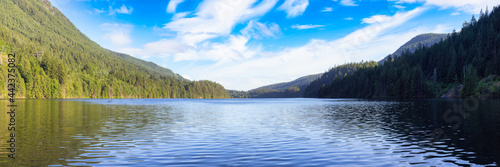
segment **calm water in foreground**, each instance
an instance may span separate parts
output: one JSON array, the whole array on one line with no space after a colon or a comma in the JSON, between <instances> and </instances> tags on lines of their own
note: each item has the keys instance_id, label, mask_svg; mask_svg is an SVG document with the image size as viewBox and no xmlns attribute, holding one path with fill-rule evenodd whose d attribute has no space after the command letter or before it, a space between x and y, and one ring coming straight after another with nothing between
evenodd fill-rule
<instances>
[{"instance_id":1,"label":"calm water in foreground","mask_svg":"<svg viewBox=\"0 0 500 167\"><path fill-rule=\"evenodd\" d=\"M331 165L346 166L466 166L470 165L487 166L497 166L500 162L500 100L487 100L483 101L469 100L433 100L387 101L348 99L241 99L215 100L153 99L124 99L116 100L99 99L95 100L18 100L15 119L16 127L16 160L7 158L9 134L7 127L10 117L7 113L7 100L0 100L0 166L66 166L70 165L81 166L244 166L327 166Z\"/></svg>"}]
</instances>

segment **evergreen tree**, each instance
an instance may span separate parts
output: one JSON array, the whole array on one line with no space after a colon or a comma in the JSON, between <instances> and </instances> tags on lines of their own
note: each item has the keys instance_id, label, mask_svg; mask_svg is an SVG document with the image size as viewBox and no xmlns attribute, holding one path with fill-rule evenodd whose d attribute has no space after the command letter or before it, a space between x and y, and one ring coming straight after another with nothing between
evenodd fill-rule
<instances>
[{"instance_id":1,"label":"evergreen tree","mask_svg":"<svg viewBox=\"0 0 500 167\"><path fill-rule=\"evenodd\" d=\"M500 61L497 57L500 53L500 7L495 7L491 13L482 13L477 21L473 15L469 25L464 26L460 32L453 31L447 38L429 47L418 47L413 53L406 51L399 57L392 59L389 55L389 59L381 66L359 70L345 77L333 80L332 84L327 84L323 86L317 86L319 97L337 97L344 98L348 97L359 98L369 97L370 98L414 98L439 97L450 90L450 88L456 87L463 82L463 88L461 93L462 97L474 96L478 96L478 90L482 92L489 90L478 86L481 78L485 78L492 75L500 75Z\"/></svg>"},{"instance_id":2,"label":"evergreen tree","mask_svg":"<svg viewBox=\"0 0 500 167\"><path fill-rule=\"evenodd\" d=\"M475 68L471 65L469 65L468 67L467 65L467 70L464 85L461 92L461 96L464 97L472 97L477 96L478 78L477 72Z\"/></svg>"},{"instance_id":3,"label":"evergreen tree","mask_svg":"<svg viewBox=\"0 0 500 167\"><path fill-rule=\"evenodd\" d=\"M137 59L127 55L114 52L104 49L81 33L61 12L47 1L33 0L0 0L0 7L2 11L0 13L0 46L4 46L4 53L16 53L18 69L17 80L18 93L15 97L22 98L136 98L140 97L149 98L184 98L195 97L218 98L229 98L229 93L219 84L209 81L189 81L179 76L168 69L163 68L153 63ZM5 85L0 88L0 97L6 98L7 94ZM5 77L6 64L0 63L0 73ZM5 83L5 78L0 76L0 86ZM200 87L207 87L202 92ZM194 84L193 88L187 87Z\"/></svg>"}]
</instances>

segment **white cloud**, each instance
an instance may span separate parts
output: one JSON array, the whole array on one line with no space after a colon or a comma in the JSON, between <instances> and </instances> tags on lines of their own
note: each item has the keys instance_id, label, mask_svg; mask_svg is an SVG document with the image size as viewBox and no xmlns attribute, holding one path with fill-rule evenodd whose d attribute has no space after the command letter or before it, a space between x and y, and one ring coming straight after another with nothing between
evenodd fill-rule
<instances>
[{"instance_id":1,"label":"white cloud","mask_svg":"<svg viewBox=\"0 0 500 167\"><path fill-rule=\"evenodd\" d=\"M106 10L100 9L98 9L94 8L94 13L97 14L104 13L105 11Z\"/></svg>"},{"instance_id":2,"label":"white cloud","mask_svg":"<svg viewBox=\"0 0 500 167\"><path fill-rule=\"evenodd\" d=\"M348 18L344 18L344 20L353 20L353 18L351 17L346 17Z\"/></svg>"},{"instance_id":3,"label":"white cloud","mask_svg":"<svg viewBox=\"0 0 500 167\"><path fill-rule=\"evenodd\" d=\"M405 9L407 7L400 5L393 5L395 8L400 9Z\"/></svg>"},{"instance_id":4,"label":"white cloud","mask_svg":"<svg viewBox=\"0 0 500 167\"><path fill-rule=\"evenodd\" d=\"M225 33L225 28L218 29L208 27L206 32L198 29L179 30L177 37L147 44L142 48L127 48L118 50L138 57L159 56L170 56L175 61L189 62L187 66L179 68L175 68L176 72L187 75L196 80L206 79L216 81L228 89L247 90L264 85L292 80L305 75L323 72L332 66L349 62L357 62L363 60L378 60L397 49L401 45L416 35L426 32L431 32L431 29L418 27L411 31L401 26L407 21L421 14L426 9L420 8L405 12L399 12L382 22L374 22L342 38L332 41L313 39L303 46L283 49L271 52L263 50L261 46L249 46L250 35L242 30L242 35L227 35L222 42L213 42L202 40L194 45L185 42L186 36L209 39L201 35L211 35L218 37ZM251 27L271 30L273 23L260 23L254 20ZM236 20L247 16L239 16ZM195 15L198 17L206 15ZM373 16L369 18L377 18Z\"/></svg>"},{"instance_id":5,"label":"white cloud","mask_svg":"<svg viewBox=\"0 0 500 167\"><path fill-rule=\"evenodd\" d=\"M325 27L325 25L310 25L312 24L305 25L301 25L295 24L297 25L293 25L291 28L300 30L307 29L311 29L316 28Z\"/></svg>"},{"instance_id":6,"label":"white cloud","mask_svg":"<svg viewBox=\"0 0 500 167\"><path fill-rule=\"evenodd\" d=\"M358 6L358 4L357 4L352 0L341 0L340 3L341 5L346 6Z\"/></svg>"},{"instance_id":7,"label":"white cloud","mask_svg":"<svg viewBox=\"0 0 500 167\"><path fill-rule=\"evenodd\" d=\"M470 13L478 13L481 9L485 10L486 6L492 7L498 5L498 1L492 0L472 0L474 1L466 0L454 0L450 1L436 0L427 0L425 4L439 6L443 8L451 8L449 7L457 8L458 10Z\"/></svg>"},{"instance_id":8,"label":"white cloud","mask_svg":"<svg viewBox=\"0 0 500 167\"><path fill-rule=\"evenodd\" d=\"M133 25L126 24L110 23L105 23L100 26L100 27L103 31L107 31L108 32L104 35L104 39L111 42L113 45L117 46L121 46L126 45L131 43L132 41L130 37L130 33L133 28Z\"/></svg>"},{"instance_id":9,"label":"white cloud","mask_svg":"<svg viewBox=\"0 0 500 167\"><path fill-rule=\"evenodd\" d=\"M206 40L222 36L228 36L237 23L241 23L266 14L276 4L277 0L265 0L255 5L256 0L243 1L221 0L207 0L209 1L204 1L198 6L198 10L194 15L197 17L183 18L178 19L166 24L164 28L170 31L177 33L178 42L185 43L189 45L194 46L199 43Z\"/></svg>"},{"instance_id":10,"label":"white cloud","mask_svg":"<svg viewBox=\"0 0 500 167\"><path fill-rule=\"evenodd\" d=\"M117 52L123 53L133 56L139 57L145 59L145 58L149 58L151 56L145 55L142 54L144 50L143 49L135 48L127 48L126 47L122 48L116 49Z\"/></svg>"},{"instance_id":11,"label":"white cloud","mask_svg":"<svg viewBox=\"0 0 500 167\"><path fill-rule=\"evenodd\" d=\"M362 19L362 23L365 23L370 24L384 22L388 21L392 19L392 17L385 15L375 15L373 16L369 17L371 18L366 18Z\"/></svg>"},{"instance_id":12,"label":"white cloud","mask_svg":"<svg viewBox=\"0 0 500 167\"><path fill-rule=\"evenodd\" d=\"M152 28L156 35L160 36L171 37L175 37L176 35L175 33L168 31L155 25L156 26L152 26L154 27Z\"/></svg>"},{"instance_id":13,"label":"white cloud","mask_svg":"<svg viewBox=\"0 0 500 167\"><path fill-rule=\"evenodd\" d=\"M181 43L174 39L163 39L161 40L156 42L148 43L143 46L146 52L152 53L150 54L153 55L157 54L159 56L169 56L175 53L182 53L194 48L195 47L191 46Z\"/></svg>"},{"instance_id":14,"label":"white cloud","mask_svg":"<svg viewBox=\"0 0 500 167\"><path fill-rule=\"evenodd\" d=\"M130 8L124 5L123 4L120 8L116 9L113 9L110 5L109 8L109 15L115 15L116 13L123 14L131 14L133 10L133 9L131 6Z\"/></svg>"},{"instance_id":15,"label":"white cloud","mask_svg":"<svg viewBox=\"0 0 500 167\"><path fill-rule=\"evenodd\" d=\"M417 27L409 31L405 28L401 29L399 27L409 20L421 14L425 10L421 8L417 8L412 11L397 13L385 22L372 24L353 32L345 37L332 41L313 39L304 46L289 48L274 52L267 52L257 49L250 48L242 49L235 49L244 51L253 50L256 52L249 53L241 52L231 54L240 55L235 60L222 62L212 65L200 65L179 70L197 79L207 79L216 81L222 84L226 89L247 90L269 84L293 80L299 77L311 74L323 72L332 66L349 62L357 62L363 60L378 60L390 53L393 52L400 46L416 35L426 32L439 32L443 31L443 27L437 27L433 30L428 28ZM205 71L202 75L198 71ZM244 44L239 47L245 48ZM226 44L226 47L231 46Z\"/></svg>"},{"instance_id":16,"label":"white cloud","mask_svg":"<svg viewBox=\"0 0 500 167\"><path fill-rule=\"evenodd\" d=\"M190 76L183 74L181 76L186 79L191 80L192 80Z\"/></svg>"},{"instance_id":17,"label":"white cloud","mask_svg":"<svg viewBox=\"0 0 500 167\"><path fill-rule=\"evenodd\" d=\"M398 1L395 3L414 3L420 1L424 1L422 0L389 0L392 1Z\"/></svg>"},{"instance_id":18,"label":"white cloud","mask_svg":"<svg viewBox=\"0 0 500 167\"><path fill-rule=\"evenodd\" d=\"M211 61L219 63L223 63L241 61L252 57L261 50L259 47L250 48L246 46L250 38L242 35L230 35L228 39L220 43L204 42L194 46L187 45L179 42L175 39L164 39L159 41L146 44L142 48L123 48L119 51L139 57L148 57L152 56L163 57L173 57L175 61L191 61L200 60Z\"/></svg>"},{"instance_id":19,"label":"white cloud","mask_svg":"<svg viewBox=\"0 0 500 167\"><path fill-rule=\"evenodd\" d=\"M451 8L455 8L461 11L473 14L475 14L479 13L481 9L485 10L486 6L490 7L490 9L494 6L498 5L498 1L492 0L399 0L398 3L409 3L422 2L429 6L437 6L443 9Z\"/></svg>"},{"instance_id":20,"label":"white cloud","mask_svg":"<svg viewBox=\"0 0 500 167\"><path fill-rule=\"evenodd\" d=\"M331 7L326 7L320 12L329 12L333 11L333 8Z\"/></svg>"},{"instance_id":21,"label":"white cloud","mask_svg":"<svg viewBox=\"0 0 500 167\"><path fill-rule=\"evenodd\" d=\"M177 6L181 3L185 1L183 0L170 0L167 7L167 12L170 13L175 13L176 11Z\"/></svg>"},{"instance_id":22,"label":"white cloud","mask_svg":"<svg viewBox=\"0 0 500 167\"><path fill-rule=\"evenodd\" d=\"M171 20L176 20L184 18L191 13L189 12L182 12L178 13L174 14L174 15Z\"/></svg>"},{"instance_id":23,"label":"white cloud","mask_svg":"<svg viewBox=\"0 0 500 167\"><path fill-rule=\"evenodd\" d=\"M309 4L308 0L285 0L285 2L277 9L282 10L284 10L287 14L287 18L292 18L303 14Z\"/></svg>"},{"instance_id":24,"label":"white cloud","mask_svg":"<svg viewBox=\"0 0 500 167\"><path fill-rule=\"evenodd\" d=\"M244 60L248 59L254 56L260 49L258 48L250 48L245 45L248 43L249 38L239 35L235 36L231 35L228 40L227 40L222 43L217 43L205 42L201 44L195 48L182 53L178 53L174 55L174 61L199 60L207 60L217 62L217 64L221 64L231 62L240 62Z\"/></svg>"},{"instance_id":25,"label":"white cloud","mask_svg":"<svg viewBox=\"0 0 500 167\"><path fill-rule=\"evenodd\" d=\"M281 33L281 31L279 25L275 23L261 23L257 21L251 20L244 29L240 30L243 35L257 39L260 39L268 37L272 37L277 38Z\"/></svg>"},{"instance_id":26,"label":"white cloud","mask_svg":"<svg viewBox=\"0 0 500 167\"><path fill-rule=\"evenodd\" d=\"M454 12L449 15L453 15L452 16L460 15L460 12Z\"/></svg>"},{"instance_id":27,"label":"white cloud","mask_svg":"<svg viewBox=\"0 0 500 167\"><path fill-rule=\"evenodd\" d=\"M401 25L424 12L425 8L419 8L406 12L399 12L391 16L377 15L364 19L365 27L357 30L342 38L330 41L314 39L310 40L306 45L290 48L285 48L272 52L263 50L261 46L254 46L248 43L250 39L276 36L279 26L274 23L260 23L257 18L268 12L275 5L277 1L264 1L253 5L255 1L249 2L225 2L221 4L217 0L212 0L201 3L193 17L189 18L182 17L165 25L164 29L176 33L175 37L146 44L141 48L124 48L119 51L139 57L156 56L170 57L175 61L182 61L191 64L185 67L175 68L175 71L197 80L206 79L216 81L228 89L247 90L269 84L292 80L305 75L323 72L332 66L349 62L357 62L363 60L378 60L397 49L401 45L416 35L426 32L440 32L447 28L441 25L433 29L426 27L417 27L408 32L408 27ZM235 24L248 22L247 26L241 30L241 35L230 35ZM296 28L314 27L324 25L296 25ZM222 42L212 42L211 38L221 39Z\"/></svg>"},{"instance_id":28,"label":"white cloud","mask_svg":"<svg viewBox=\"0 0 500 167\"><path fill-rule=\"evenodd\" d=\"M166 24L161 30L158 29L154 31L169 35L175 36L171 38L145 44L142 48L122 48L121 51L139 57L148 57L152 56L167 57L173 57L174 61L193 60L204 60L225 62L239 60L252 55L256 50L255 48L249 49L245 46L250 37L240 36L234 36L230 34L236 24L245 22L261 16L270 11L276 4L278 0L266 0L256 3L256 0L241 1L223 0L208 0L200 3L193 17L185 18L189 13L178 13L173 17L172 21ZM277 29L279 30L279 26L273 23L266 26L266 29L261 25L254 22L255 28L259 28L267 32L261 32L260 36L268 36L272 33L276 33ZM214 38L228 39L221 43L213 43L206 41Z\"/></svg>"}]
</instances>

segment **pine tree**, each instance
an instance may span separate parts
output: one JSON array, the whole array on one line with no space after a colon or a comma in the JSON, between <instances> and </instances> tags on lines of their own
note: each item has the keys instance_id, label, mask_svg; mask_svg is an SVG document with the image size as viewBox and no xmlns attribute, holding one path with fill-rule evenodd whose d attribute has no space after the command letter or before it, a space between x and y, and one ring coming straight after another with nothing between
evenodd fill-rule
<instances>
[{"instance_id":1,"label":"pine tree","mask_svg":"<svg viewBox=\"0 0 500 167\"><path fill-rule=\"evenodd\" d=\"M457 82L457 79L458 81L456 70L457 72L457 55L455 50L453 46L452 45L449 52L450 60L447 73L447 82L452 83Z\"/></svg>"},{"instance_id":2,"label":"pine tree","mask_svg":"<svg viewBox=\"0 0 500 167\"><path fill-rule=\"evenodd\" d=\"M476 26L477 21L478 20L476 20L474 15L473 14L470 22L470 25L474 26L475 24Z\"/></svg>"},{"instance_id":3,"label":"pine tree","mask_svg":"<svg viewBox=\"0 0 500 167\"><path fill-rule=\"evenodd\" d=\"M464 97L473 97L477 96L477 92L478 82L478 75L476 70L472 65L468 65L465 79L465 82L461 92L461 96Z\"/></svg>"}]
</instances>

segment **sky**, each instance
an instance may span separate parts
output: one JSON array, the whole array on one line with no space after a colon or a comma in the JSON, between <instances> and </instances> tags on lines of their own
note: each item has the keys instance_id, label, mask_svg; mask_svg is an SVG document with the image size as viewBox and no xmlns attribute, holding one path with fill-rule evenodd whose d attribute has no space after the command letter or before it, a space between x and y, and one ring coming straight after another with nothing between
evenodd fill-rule
<instances>
[{"instance_id":1,"label":"sky","mask_svg":"<svg viewBox=\"0 0 500 167\"><path fill-rule=\"evenodd\" d=\"M163 67L168 68L190 80L209 80L222 84L226 89L237 90L248 90L271 84L290 81L303 76L322 73L337 65L348 63L373 60L377 61L392 53L400 46L415 36L424 33L449 33L454 30L460 31L463 23L470 20L473 14L477 15L488 6L490 10L500 2L495 0L273 0L150 0L146 1L132 0L48 0L56 7L83 33L102 47L131 55L144 60L153 62Z\"/></svg>"}]
</instances>

